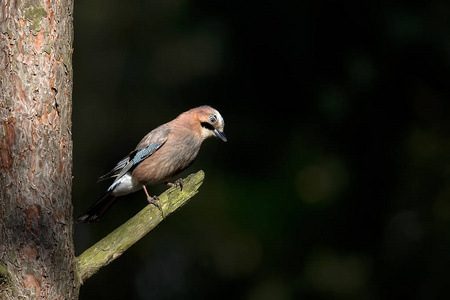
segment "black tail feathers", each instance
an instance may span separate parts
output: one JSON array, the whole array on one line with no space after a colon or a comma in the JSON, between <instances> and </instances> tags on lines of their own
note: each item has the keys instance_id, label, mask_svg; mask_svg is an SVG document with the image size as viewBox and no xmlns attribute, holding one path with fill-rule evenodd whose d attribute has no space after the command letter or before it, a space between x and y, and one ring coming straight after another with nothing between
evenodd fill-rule
<instances>
[{"instance_id":1,"label":"black tail feathers","mask_svg":"<svg viewBox=\"0 0 450 300\"><path fill-rule=\"evenodd\" d=\"M109 192L102 197L92 205L82 214L78 217L76 221L79 223L92 223L98 221L113 204L115 203L116 197Z\"/></svg>"}]
</instances>

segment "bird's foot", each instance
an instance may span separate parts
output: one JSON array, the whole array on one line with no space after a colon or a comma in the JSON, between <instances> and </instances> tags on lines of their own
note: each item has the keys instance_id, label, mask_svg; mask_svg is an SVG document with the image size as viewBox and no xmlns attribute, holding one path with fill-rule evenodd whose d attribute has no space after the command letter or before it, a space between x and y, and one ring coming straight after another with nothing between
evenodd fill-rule
<instances>
[{"instance_id":1,"label":"bird's foot","mask_svg":"<svg viewBox=\"0 0 450 300\"><path fill-rule=\"evenodd\" d=\"M164 218L164 214L162 209L158 202L159 198L159 197L155 195L155 196L152 197L150 196L147 197L148 202L158 208L158 209L161 213L163 218Z\"/></svg>"},{"instance_id":2,"label":"bird's foot","mask_svg":"<svg viewBox=\"0 0 450 300\"><path fill-rule=\"evenodd\" d=\"M177 179L174 183L168 182L166 182L164 183L170 187L175 186L173 185L178 186L179 186L181 191L183 190L183 180L181 178Z\"/></svg>"}]
</instances>

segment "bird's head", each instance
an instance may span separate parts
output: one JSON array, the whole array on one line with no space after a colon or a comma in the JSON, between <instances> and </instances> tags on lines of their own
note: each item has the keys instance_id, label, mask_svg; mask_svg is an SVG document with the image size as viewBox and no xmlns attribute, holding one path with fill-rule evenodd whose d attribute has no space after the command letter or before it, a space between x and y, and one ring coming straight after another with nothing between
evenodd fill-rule
<instances>
[{"instance_id":1,"label":"bird's head","mask_svg":"<svg viewBox=\"0 0 450 300\"><path fill-rule=\"evenodd\" d=\"M196 116L201 126L201 132L203 139L215 136L219 138L226 143L227 139L224 133L224 127L225 123L221 115L218 111L213 108L209 106L200 106L202 107L195 108L196 112Z\"/></svg>"}]
</instances>

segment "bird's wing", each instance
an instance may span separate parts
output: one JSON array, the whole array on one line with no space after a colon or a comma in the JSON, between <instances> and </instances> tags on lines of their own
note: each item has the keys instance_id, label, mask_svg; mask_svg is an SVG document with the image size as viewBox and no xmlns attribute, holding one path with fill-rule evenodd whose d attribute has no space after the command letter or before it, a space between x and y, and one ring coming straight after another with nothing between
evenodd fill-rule
<instances>
[{"instance_id":1,"label":"bird's wing","mask_svg":"<svg viewBox=\"0 0 450 300\"><path fill-rule=\"evenodd\" d=\"M164 144L162 143L153 143L139 150L134 150L130 156L129 155L129 160L125 166L121 169L115 180L116 181L119 179L128 172L135 168L136 166L150 156L156 151Z\"/></svg>"},{"instance_id":2,"label":"bird's wing","mask_svg":"<svg viewBox=\"0 0 450 300\"><path fill-rule=\"evenodd\" d=\"M125 174L134 168L144 160L149 157L163 145L166 141L170 133L170 129L162 126L160 126L145 136L142 140L138 145L134 151L118 162L116 166L109 172L103 176L99 177L98 181L111 178L116 177L115 181L120 178Z\"/></svg>"}]
</instances>

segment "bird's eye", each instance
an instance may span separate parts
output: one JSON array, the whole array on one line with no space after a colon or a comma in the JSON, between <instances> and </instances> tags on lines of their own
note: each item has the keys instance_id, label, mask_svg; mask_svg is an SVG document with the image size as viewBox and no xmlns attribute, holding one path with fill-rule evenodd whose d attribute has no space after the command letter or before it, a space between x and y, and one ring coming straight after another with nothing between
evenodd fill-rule
<instances>
[{"instance_id":1,"label":"bird's eye","mask_svg":"<svg viewBox=\"0 0 450 300\"><path fill-rule=\"evenodd\" d=\"M217 120L217 118L215 114L211 114L209 117L209 121L212 123L215 123Z\"/></svg>"}]
</instances>

